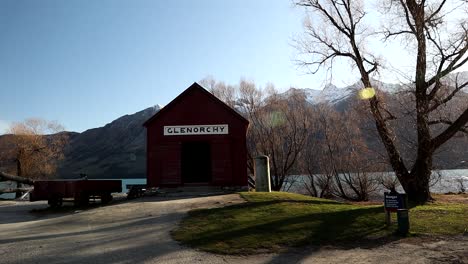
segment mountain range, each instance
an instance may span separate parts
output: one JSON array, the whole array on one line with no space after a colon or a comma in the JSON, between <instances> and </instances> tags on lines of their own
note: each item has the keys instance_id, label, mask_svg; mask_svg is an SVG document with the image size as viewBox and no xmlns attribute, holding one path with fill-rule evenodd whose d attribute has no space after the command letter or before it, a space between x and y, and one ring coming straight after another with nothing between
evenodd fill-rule
<instances>
[{"instance_id":1,"label":"mountain range","mask_svg":"<svg viewBox=\"0 0 468 264\"><path fill-rule=\"evenodd\" d=\"M77 178L84 173L90 178L146 178L146 131L142 124L160 110L162 106L156 105L130 115L123 116L102 127L90 129L81 133L67 132L69 136L69 143L65 155L65 159L61 162L58 172L59 176L65 178ZM323 90L305 89L298 89L292 88L282 94L286 96L299 90L304 93L309 103L315 104L324 102L346 108L348 104L344 103L351 100L355 100L357 91L360 87L358 83L344 88L339 88L331 84L325 86ZM456 139L446 147L449 151L443 151L439 158L445 168L458 168L457 166L451 165L449 161L455 159L460 160L459 154L468 160L468 139ZM379 82L377 86L386 93L393 94L404 87L396 84L387 84ZM0 146L2 141L7 136L0 136ZM468 72L464 75L468 78Z\"/></svg>"},{"instance_id":2,"label":"mountain range","mask_svg":"<svg viewBox=\"0 0 468 264\"><path fill-rule=\"evenodd\" d=\"M158 104L133 114L123 116L102 127L88 130L81 133L70 133L69 143L69 147L66 152L65 159L62 163L59 170L59 176L66 178L76 178L85 173L89 178L146 178L146 131L142 124L162 108Z\"/></svg>"}]
</instances>

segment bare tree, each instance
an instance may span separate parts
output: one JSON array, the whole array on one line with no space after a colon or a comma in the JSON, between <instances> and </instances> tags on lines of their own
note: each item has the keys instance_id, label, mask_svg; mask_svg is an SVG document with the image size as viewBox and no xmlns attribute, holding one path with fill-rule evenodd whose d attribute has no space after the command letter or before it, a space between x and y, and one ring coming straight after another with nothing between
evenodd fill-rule
<instances>
[{"instance_id":1,"label":"bare tree","mask_svg":"<svg viewBox=\"0 0 468 264\"><path fill-rule=\"evenodd\" d=\"M316 147L318 170L321 176L320 181L328 183L328 187L333 195L347 200L364 201L369 199L369 195L377 189L377 182L373 174L377 169L373 161L369 156L369 150L363 139L359 125L359 121L355 111L349 111L345 113L338 112L328 105L322 105L316 108L317 118L313 120L318 124L318 132L314 140L318 141L318 146Z\"/></svg>"},{"instance_id":2,"label":"bare tree","mask_svg":"<svg viewBox=\"0 0 468 264\"><path fill-rule=\"evenodd\" d=\"M466 192L466 188L464 183L464 179L462 178L457 178L459 179L456 179L457 184L458 182L458 189L459 187L458 192L460 193L464 193Z\"/></svg>"},{"instance_id":3,"label":"bare tree","mask_svg":"<svg viewBox=\"0 0 468 264\"><path fill-rule=\"evenodd\" d=\"M321 198L328 198L332 197L333 179L333 174L322 173L326 170L323 169L324 163L323 150L322 152L323 144L319 139L324 137L324 133L322 132L323 124L319 120L321 112L316 109L314 111L310 111L311 115L311 124L309 128L309 133L306 140L303 151L300 157L298 166L300 171L303 172L305 176L303 181L305 190L307 191L309 195Z\"/></svg>"},{"instance_id":4,"label":"bare tree","mask_svg":"<svg viewBox=\"0 0 468 264\"><path fill-rule=\"evenodd\" d=\"M468 61L468 30L466 10L466 1L459 1L464 13L455 24L447 25L447 1L389 0L386 12L395 14L391 22L391 26L383 27L384 41L388 41L393 38L404 37L411 43L415 43L414 101L414 109L416 121L417 146L413 163L405 161L395 141L395 135L391 125L398 118L388 110L378 93L367 97L376 128L387 153L390 164L411 201L423 203L431 199L429 187L434 152L460 131L465 131L468 120L468 103L460 114L450 119L431 119L431 113L450 102L462 89L468 86L468 80L452 83L446 81L447 76L461 67ZM348 59L357 69L364 89L372 87L371 77L380 67L379 61L366 50L365 43L371 33L368 26L363 23L366 14L363 1L337 0L300 0L295 3L312 11L321 18L321 23L306 23L306 39L299 41L300 49L311 56L301 64L314 67L312 73L323 67L329 67L338 59ZM434 135L431 125L445 125L443 130ZM448 27L452 30L445 34ZM444 93L445 88L450 92Z\"/></svg>"},{"instance_id":5,"label":"bare tree","mask_svg":"<svg viewBox=\"0 0 468 264\"><path fill-rule=\"evenodd\" d=\"M28 119L23 122L12 124L8 132L10 134L8 138L9 151L5 151L0 158L12 161L16 164L16 175L22 177L30 179L39 179L52 177L56 170L58 162L64 157L64 148L68 139L67 135L62 132L64 127L55 122L50 122L40 119Z\"/></svg>"},{"instance_id":6,"label":"bare tree","mask_svg":"<svg viewBox=\"0 0 468 264\"><path fill-rule=\"evenodd\" d=\"M237 88L231 85L227 85L223 82L216 81L213 77L209 76L201 80L199 83L219 99L228 105L233 108L235 108L236 101L237 97Z\"/></svg>"},{"instance_id":7,"label":"bare tree","mask_svg":"<svg viewBox=\"0 0 468 264\"><path fill-rule=\"evenodd\" d=\"M253 158L261 154L268 155L270 159L272 190L281 190L289 174L293 169L297 161L308 133L309 117L309 107L304 94L299 91L295 91L290 94L286 95L279 94L272 84L268 84L264 89L257 87L253 81L241 80L238 86L227 85L223 82L219 82L211 77L207 77L199 82L214 95L248 119L250 123L247 135L247 145L248 155L247 166L252 175L254 171ZM294 184L291 177L289 183L285 188L289 188Z\"/></svg>"},{"instance_id":8,"label":"bare tree","mask_svg":"<svg viewBox=\"0 0 468 264\"><path fill-rule=\"evenodd\" d=\"M307 103L303 94L297 93L284 97L276 92L273 86L267 87L267 92L257 88L253 83L245 81L241 81L239 88L239 99L238 106L242 112L246 115L250 122L247 139L249 155L251 157L261 154L269 155L270 160L272 189L277 191L281 189L289 173L294 167L305 142L308 133L309 117Z\"/></svg>"},{"instance_id":9,"label":"bare tree","mask_svg":"<svg viewBox=\"0 0 468 264\"><path fill-rule=\"evenodd\" d=\"M379 183L380 184L387 190L393 193L397 192L397 189L399 185L399 181L398 180L394 175L386 173L381 173L377 179Z\"/></svg>"}]
</instances>

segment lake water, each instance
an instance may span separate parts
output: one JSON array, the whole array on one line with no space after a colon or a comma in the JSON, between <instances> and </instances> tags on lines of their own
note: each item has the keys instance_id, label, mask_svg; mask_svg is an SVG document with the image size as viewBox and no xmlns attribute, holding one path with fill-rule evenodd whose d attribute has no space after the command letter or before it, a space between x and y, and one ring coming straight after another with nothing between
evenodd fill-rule
<instances>
[{"instance_id":1,"label":"lake water","mask_svg":"<svg viewBox=\"0 0 468 264\"><path fill-rule=\"evenodd\" d=\"M140 178L138 179L122 179L122 193L127 193L128 191L128 189L126 187L127 184L146 184L146 179L144 178Z\"/></svg>"},{"instance_id":2,"label":"lake water","mask_svg":"<svg viewBox=\"0 0 468 264\"><path fill-rule=\"evenodd\" d=\"M434 184L431 188L431 192L436 193L458 192L460 189L460 184L457 179L461 179L466 189L468 189L468 169L464 169L462 170L443 170L439 171L441 176L439 181ZM298 176L299 178L289 190L292 192L305 193L304 187L304 181L306 176ZM146 184L146 179L142 178L137 179L122 179L122 192L127 194L126 184ZM16 187L16 183L6 182L0 182L0 189L7 188L12 188ZM7 199L14 199L15 194L1 194L0 198ZM383 189L378 191L383 193ZM401 186L399 190L401 191Z\"/></svg>"},{"instance_id":3,"label":"lake water","mask_svg":"<svg viewBox=\"0 0 468 264\"><path fill-rule=\"evenodd\" d=\"M458 170L442 170L433 172L433 179L434 179L431 183L430 191L433 193L450 193L448 192L456 193L460 191L460 179L463 184L464 188L468 191L468 169L460 169ZM308 193L304 187L305 182L308 180L308 177L299 175L300 176L292 176L293 182L289 187L286 183L283 187L283 189L287 188L288 192L293 192L305 194ZM387 191L380 185L376 192L378 196L383 195L383 191ZM404 191L400 185L397 189L400 193ZM393 172L387 172L386 175L394 176Z\"/></svg>"},{"instance_id":4,"label":"lake water","mask_svg":"<svg viewBox=\"0 0 468 264\"><path fill-rule=\"evenodd\" d=\"M7 181L5 182L0 182L0 189L5 189L16 188L16 183ZM15 198L15 194L13 193L8 193L6 194L2 194L1 193L0 198L7 199L13 199Z\"/></svg>"},{"instance_id":5,"label":"lake water","mask_svg":"<svg viewBox=\"0 0 468 264\"><path fill-rule=\"evenodd\" d=\"M458 179L461 179L466 190L467 189L468 191L468 169L463 170L459 169L461 170L444 170L439 172L441 172L441 176L440 181L435 183L435 184L431 189L432 192L437 193L458 192L460 189L460 184Z\"/></svg>"}]
</instances>

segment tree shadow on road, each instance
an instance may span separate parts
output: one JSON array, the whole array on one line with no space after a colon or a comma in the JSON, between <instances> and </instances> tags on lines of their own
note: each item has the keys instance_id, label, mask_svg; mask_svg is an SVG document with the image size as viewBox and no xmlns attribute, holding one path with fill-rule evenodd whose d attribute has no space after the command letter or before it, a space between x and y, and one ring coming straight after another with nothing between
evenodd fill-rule
<instances>
[{"instance_id":1,"label":"tree shadow on road","mask_svg":"<svg viewBox=\"0 0 468 264\"><path fill-rule=\"evenodd\" d=\"M175 222L182 217L183 213L170 213L159 215L149 215L132 218L131 220L121 221L117 219L109 226L101 224L88 227L86 223L78 223L66 218L43 224L36 229L28 230L12 238L4 237L0 238L0 245L7 246L11 245L18 250L18 256L6 259L4 263L118 263L140 263L169 254L181 248L169 236L165 238L158 235L166 230L168 223ZM25 245L32 251L27 254L19 254L20 248ZM54 226L58 228L55 233L40 232L41 228L53 230ZM81 226L79 230L75 230L77 223ZM75 227L74 231L68 231L70 227Z\"/></svg>"},{"instance_id":2,"label":"tree shadow on road","mask_svg":"<svg viewBox=\"0 0 468 264\"><path fill-rule=\"evenodd\" d=\"M167 196L157 196L143 197L129 200L124 196L117 196L113 201L108 204L101 204L99 199L90 201L88 205L75 206L72 199L65 200L62 206L57 208L49 207L47 203L43 201L35 202L22 201L22 202L13 201L0 207L0 224L18 223L34 221L60 217L79 213L103 207L130 203L128 204L151 203L164 202L178 200L189 200L195 198L199 198L204 196L188 195L186 196L179 196L175 197Z\"/></svg>"}]
</instances>

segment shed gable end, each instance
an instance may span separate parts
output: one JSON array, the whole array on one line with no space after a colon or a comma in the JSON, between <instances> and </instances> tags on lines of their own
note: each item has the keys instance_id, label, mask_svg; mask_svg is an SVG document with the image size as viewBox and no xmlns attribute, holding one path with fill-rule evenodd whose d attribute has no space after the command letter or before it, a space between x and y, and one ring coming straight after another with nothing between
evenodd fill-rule
<instances>
[{"instance_id":1,"label":"shed gable end","mask_svg":"<svg viewBox=\"0 0 468 264\"><path fill-rule=\"evenodd\" d=\"M246 124L250 123L247 120L233 109L220 100L197 83L196 82L193 84L177 97L153 116L144 123L144 126L148 127L148 125L158 119L163 118L178 108L195 108L198 106L212 106L218 111L222 111L227 115L232 117L242 123ZM193 109L194 111L197 109Z\"/></svg>"}]
</instances>

